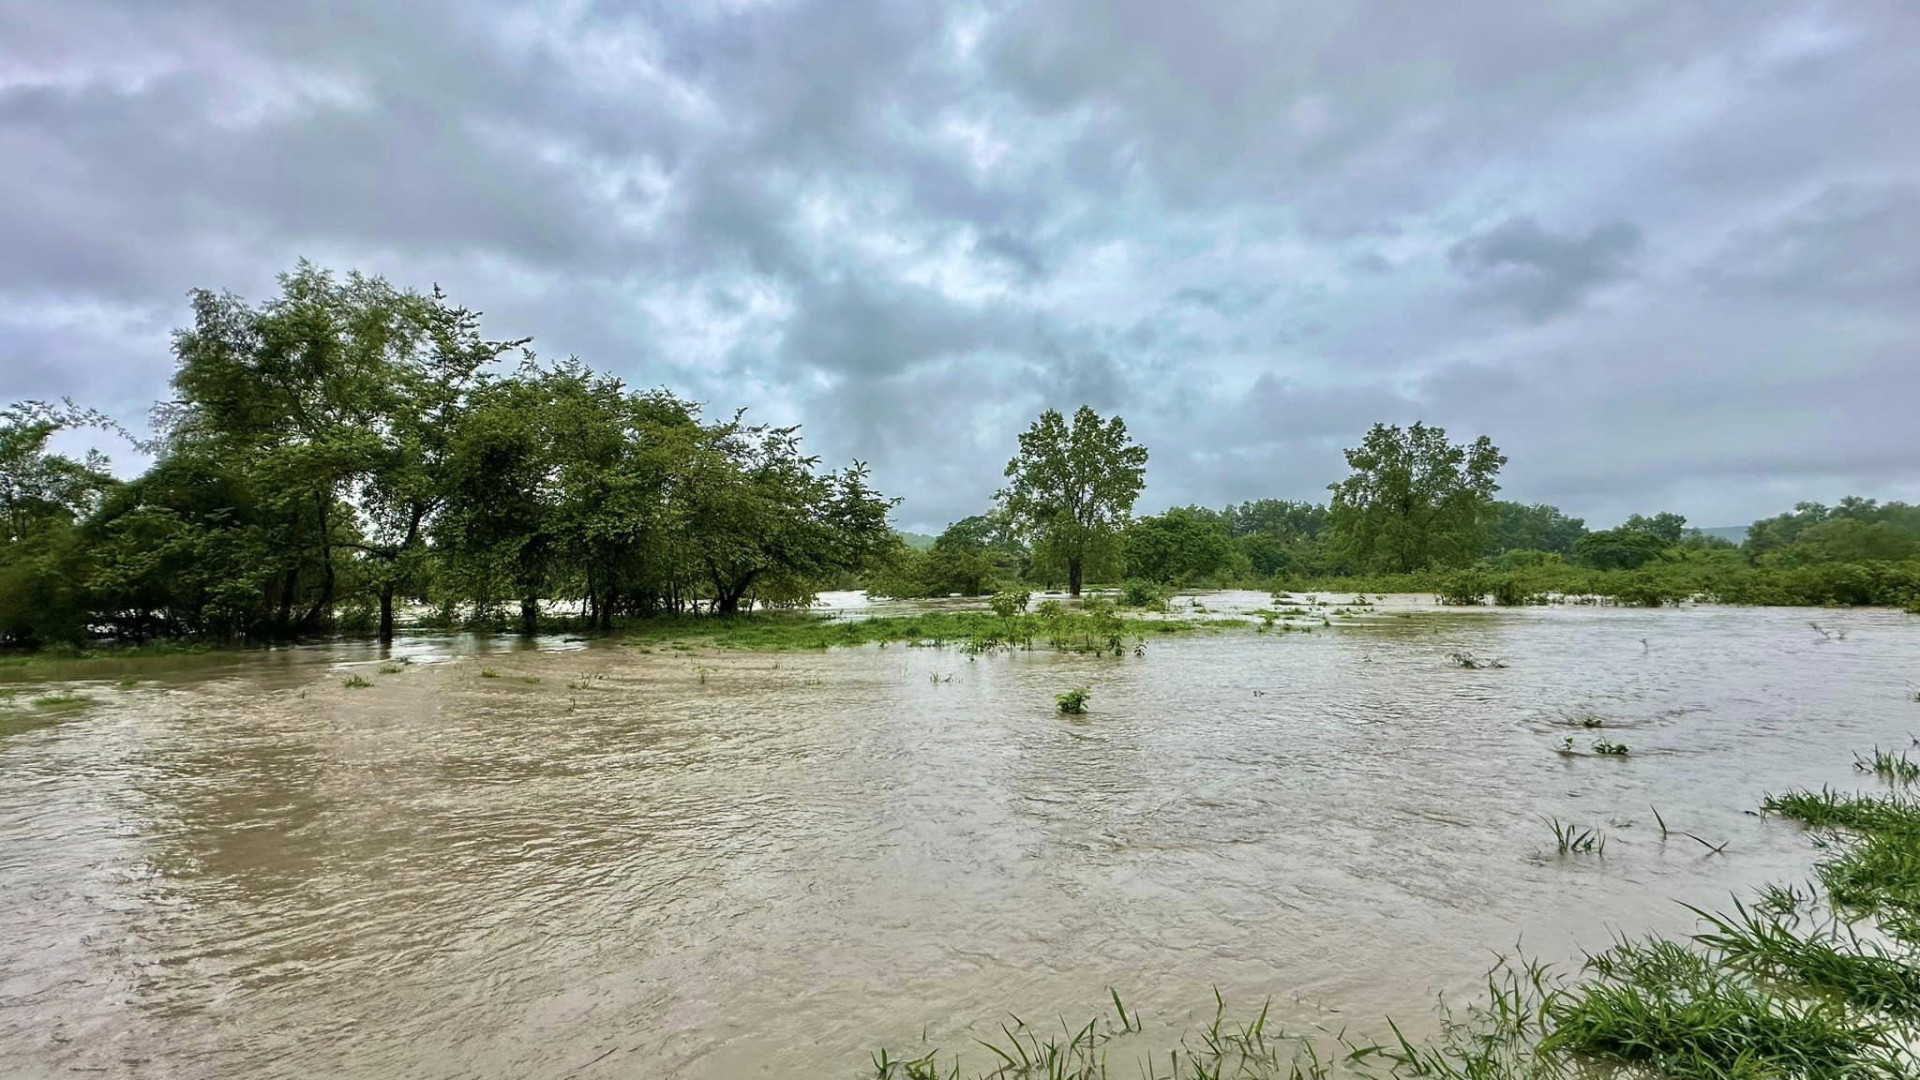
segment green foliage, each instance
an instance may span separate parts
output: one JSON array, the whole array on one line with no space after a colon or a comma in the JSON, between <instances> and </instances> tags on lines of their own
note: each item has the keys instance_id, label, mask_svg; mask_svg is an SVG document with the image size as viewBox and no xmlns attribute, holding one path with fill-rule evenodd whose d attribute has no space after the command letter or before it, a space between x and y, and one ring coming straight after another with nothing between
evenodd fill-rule
<instances>
[{"instance_id":1,"label":"green foliage","mask_svg":"<svg viewBox=\"0 0 1920 1080\"><path fill-rule=\"evenodd\" d=\"M81 461L47 452L47 442L56 432L87 427L113 428L106 418L71 405L28 401L0 409L0 646L30 647L56 643L74 643L85 639L89 619L83 587L85 539L81 524L117 485L107 473L107 459L94 453Z\"/></svg>"},{"instance_id":2,"label":"green foliage","mask_svg":"<svg viewBox=\"0 0 1920 1080\"><path fill-rule=\"evenodd\" d=\"M1020 529L1035 538L1035 544L1065 564L1071 594L1077 597L1082 589L1084 570L1089 557L1102 542L1115 546L1142 486L1148 454L1146 448L1132 443L1121 417L1104 420L1092 408L1083 406L1076 412L1070 428L1059 411L1048 409L1019 439L1019 451L1004 470L1009 482L996 496Z\"/></svg>"},{"instance_id":3,"label":"green foliage","mask_svg":"<svg viewBox=\"0 0 1920 1080\"><path fill-rule=\"evenodd\" d=\"M973 647L976 652L1046 646L1057 650L1086 653L1111 653L1127 639L1187 632L1209 625L1188 620L1125 618L1108 607L1075 612L1049 599L1030 612L1007 619L989 611L948 611L848 620L796 613L732 619L664 617L631 625L623 635L629 644L651 647L661 645L765 651L830 648L899 642L918 647Z\"/></svg>"},{"instance_id":4,"label":"green foliage","mask_svg":"<svg viewBox=\"0 0 1920 1080\"><path fill-rule=\"evenodd\" d=\"M1030 592L1008 590L996 593L990 598L989 605L992 611L1000 618L1010 620L1026 611L1031 598Z\"/></svg>"},{"instance_id":5,"label":"green foliage","mask_svg":"<svg viewBox=\"0 0 1920 1080\"><path fill-rule=\"evenodd\" d=\"M1485 573L1475 569L1468 569L1447 574L1439 579L1435 597L1443 604L1458 606L1480 606L1491 587L1490 577Z\"/></svg>"},{"instance_id":6,"label":"green foliage","mask_svg":"<svg viewBox=\"0 0 1920 1080\"><path fill-rule=\"evenodd\" d=\"M867 587L872 595L899 597L979 596L991 593L999 583L1024 580L1031 561L1028 551L1015 535L1005 514L974 515L951 525L921 551L904 545L876 559L876 572L868 578Z\"/></svg>"},{"instance_id":7,"label":"green foliage","mask_svg":"<svg viewBox=\"0 0 1920 1080\"><path fill-rule=\"evenodd\" d=\"M544 368L528 353L518 371L502 374L496 362L524 343L484 338L475 312L356 273L340 279L302 262L264 304L204 290L193 295L193 324L174 334L174 398L162 410L155 465L134 481L115 485L100 467L45 454L46 436L63 427L105 423L94 415L28 403L0 412L0 646L82 639L98 628L118 638L280 639L361 628L390 638L401 601L429 599L484 626L512 605L529 632L548 601L579 601L589 625L607 628L615 617L708 607L720 613L807 603L815 588L866 568L896 541L885 519L893 502L872 491L864 464L827 472L802 449L796 429L701 419L698 406L663 390L636 392L573 361Z\"/></svg>"},{"instance_id":8,"label":"green foliage","mask_svg":"<svg viewBox=\"0 0 1920 1080\"><path fill-rule=\"evenodd\" d=\"M1196 507L1173 508L1161 515L1135 520L1125 531L1126 570L1130 577L1165 584L1190 584L1201 581L1230 580L1252 570L1252 558L1236 543L1227 520L1216 512Z\"/></svg>"},{"instance_id":9,"label":"green foliage","mask_svg":"<svg viewBox=\"0 0 1920 1080\"><path fill-rule=\"evenodd\" d=\"M1831 1001L1807 1001L1770 993L1734 976L1708 957L1670 941L1625 942L1589 961L1595 980L1553 999L1546 1008L1551 1028L1541 1048L1601 1056L1675 1078L1895 1076L1880 1066L1891 1064L1892 1050L1884 1029Z\"/></svg>"},{"instance_id":10,"label":"green foliage","mask_svg":"<svg viewBox=\"0 0 1920 1080\"><path fill-rule=\"evenodd\" d=\"M1090 690L1086 687L1076 687L1056 696L1058 711L1064 714L1082 714L1086 712L1086 705L1090 695Z\"/></svg>"},{"instance_id":11,"label":"green foliage","mask_svg":"<svg viewBox=\"0 0 1920 1080\"><path fill-rule=\"evenodd\" d=\"M1496 499L1489 507L1488 543L1484 552L1492 558L1511 552L1525 551L1571 555L1577 541L1588 532L1582 519L1567 516L1556 507L1544 504L1528 505Z\"/></svg>"},{"instance_id":12,"label":"green foliage","mask_svg":"<svg viewBox=\"0 0 1920 1080\"><path fill-rule=\"evenodd\" d=\"M1168 598L1164 590L1155 582L1139 578L1132 578L1123 583L1121 589L1121 600L1127 607L1157 610L1166 610Z\"/></svg>"},{"instance_id":13,"label":"green foliage","mask_svg":"<svg viewBox=\"0 0 1920 1080\"><path fill-rule=\"evenodd\" d=\"M352 674L343 682L343 686L349 689L369 688L374 684L359 674Z\"/></svg>"},{"instance_id":14,"label":"green foliage","mask_svg":"<svg viewBox=\"0 0 1920 1080\"><path fill-rule=\"evenodd\" d=\"M1352 475L1332 487L1331 524L1360 566L1403 573L1433 567L1462 566L1477 557L1485 548L1485 525L1499 470L1507 460L1484 435L1467 445L1449 444L1444 429L1416 423L1409 428L1376 424L1359 447L1345 451Z\"/></svg>"}]
</instances>

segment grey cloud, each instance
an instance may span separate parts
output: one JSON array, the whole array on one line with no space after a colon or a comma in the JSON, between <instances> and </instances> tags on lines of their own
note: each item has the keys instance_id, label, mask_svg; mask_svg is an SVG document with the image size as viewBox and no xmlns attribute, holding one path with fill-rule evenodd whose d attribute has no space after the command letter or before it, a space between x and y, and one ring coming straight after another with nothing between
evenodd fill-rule
<instances>
[{"instance_id":1,"label":"grey cloud","mask_svg":"<svg viewBox=\"0 0 1920 1080\"><path fill-rule=\"evenodd\" d=\"M1776 220L1743 230L1707 274L1725 286L1750 288L1786 297L1815 296L1838 301L1911 306L1920 295L1920 184L1910 182L1879 185L1832 185Z\"/></svg>"},{"instance_id":2,"label":"grey cloud","mask_svg":"<svg viewBox=\"0 0 1920 1080\"><path fill-rule=\"evenodd\" d=\"M1046 406L1120 411L1153 453L1146 507L1269 496L1318 498L1370 422L1424 419L1498 440L1512 456L1507 490L1601 520L1660 505L1723 524L1856 483L1887 494L1920 488L1920 449L1898 404L1919 394L1920 286L1920 12L1901 0L1832 5L1788 0L1419 5L1232 0L1193 11L1148 0L1042 0L1021 4L855 0L712 6L611 1L291 3L0 0L0 398L73 394L136 423L169 374L165 332L196 285L261 296L300 255L448 291L487 314L489 330L729 409L807 426L809 444L832 459L869 458L907 523L935 528L984 504L1021 428Z\"/></svg>"},{"instance_id":3,"label":"grey cloud","mask_svg":"<svg viewBox=\"0 0 1920 1080\"><path fill-rule=\"evenodd\" d=\"M1452 265L1475 281L1475 296L1480 302L1511 306L1538 321L1577 306L1594 291L1625 276L1644 242L1638 228L1624 221L1597 226L1583 237L1551 233L1530 217L1520 216L1452 245L1448 254Z\"/></svg>"}]
</instances>

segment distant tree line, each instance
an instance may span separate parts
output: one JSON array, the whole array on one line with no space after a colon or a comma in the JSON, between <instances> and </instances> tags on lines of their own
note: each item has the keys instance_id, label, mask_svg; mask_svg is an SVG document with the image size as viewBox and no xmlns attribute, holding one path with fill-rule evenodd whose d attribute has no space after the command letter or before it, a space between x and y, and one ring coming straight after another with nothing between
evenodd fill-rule
<instances>
[{"instance_id":1,"label":"distant tree line","mask_svg":"<svg viewBox=\"0 0 1920 1080\"><path fill-rule=\"evenodd\" d=\"M1127 580L1163 587L1329 587L1430 590L1458 597L1501 596L1519 603L1551 593L1585 593L1645 603L1696 596L1755 603L1920 605L1920 507L1849 497L1833 507L1810 503L1752 525L1742 546L1691 527L1679 513L1635 514L1615 528L1595 530L1553 506L1499 500L1497 478L1506 459L1484 436L1464 445L1449 442L1443 429L1417 423L1406 428L1377 424L1347 456L1350 474L1331 486L1327 504L1266 498L1215 509L1191 505L1137 518L1117 502L1106 526L1083 539L1087 573L1104 582ZM953 524L923 551L898 547L870 582L875 591L904 596L985 594L1007 586L1072 584L1065 563L1045 546L1024 544L1034 519L1003 495L994 509Z\"/></svg>"},{"instance_id":2,"label":"distant tree line","mask_svg":"<svg viewBox=\"0 0 1920 1080\"><path fill-rule=\"evenodd\" d=\"M700 407L665 390L635 391L574 361L544 365L519 342L484 339L474 311L356 274L341 280L305 263L281 279L279 296L259 305L205 290L193 295L193 325L175 332L173 397L158 407L154 465L132 481L115 481L98 455L80 461L47 451L56 431L105 424L104 417L72 408L25 402L0 414L0 643L27 646L100 637L268 641L343 631L391 636L400 603L428 603L448 618L533 629L547 604L570 601L589 625L606 628L618 616L803 604L821 583L859 572L895 542L886 519L893 502L872 490L864 464L828 471L803 450L797 429L702 417Z\"/></svg>"},{"instance_id":3,"label":"distant tree line","mask_svg":"<svg viewBox=\"0 0 1920 1080\"><path fill-rule=\"evenodd\" d=\"M1739 548L1663 512L1597 531L1552 506L1499 500L1498 474L1508 459L1485 436L1456 445L1440 427L1375 425L1346 456L1349 470L1325 504L1271 499L1133 517L1149 458L1118 417L1046 410L1020 437L992 506L913 546L888 526L893 501L873 490L863 463L829 471L803 450L798 429L703 417L700 406L664 389L634 390L573 360L544 364L519 340L485 339L473 311L357 273L340 279L303 262L264 304L204 290L193 295L191 325L175 332L173 395L157 407L152 467L122 482L96 452L77 460L48 450L61 430L117 428L105 416L67 404L24 402L0 410L0 646L26 647L99 638L270 641L341 632L392 636L402 606L426 607L428 622L536 629L559 606L584 625L606 630L619 618L806 605L821 588L862 584L878 595L917 597L1132 581L1141 595L1168 586L1248 585L1430 590L1461 601L1525 602L1558 592L1654 603L1696 596L1740 602L1920 605L1920 507L1850 497L1755 522Z\"/></svg>"}]
</instances>

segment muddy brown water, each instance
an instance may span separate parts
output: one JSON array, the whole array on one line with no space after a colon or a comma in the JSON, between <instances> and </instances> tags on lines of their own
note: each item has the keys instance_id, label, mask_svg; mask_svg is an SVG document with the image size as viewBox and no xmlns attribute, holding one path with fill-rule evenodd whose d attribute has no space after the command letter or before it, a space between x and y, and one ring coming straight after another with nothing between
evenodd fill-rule
<instances>
[{"instance_id":1,"label":"muddy brown water","mask_svg":"<svg viewBox=\"0 0 1920 1080\"><path fill-rule=\"evenodd\" d=\"M247 1077L854 1077L877 1046L964 1048L1006 1016L1090 1018L1115 986L1159 1033L1211 1015L1213 988L1251 1013L1266 996L1289 1028L1431 1030L1435 994L1470 999L1495 949L1566 963L1622 934L1690 929L1681 901L1717 906L1763 882L1804 879L1815 854L1796 827L1752 815L1763 793L1796 785L1871 786L1851 770L1853 751L1906 745L1920 727L1920 619L1885 611L1558 608L1448 615L1411 599L1310 634L1231 632L1151 639L1144 657L986 656L897 646L779 654L638 649L613 643L421 637L398 647L418 662L387 676L367 646L316 647L192 662L131 687L80 682L94 705L0 738L0 1072L10 1076ZM1554 856L1545 815L1599 825L1610 835L1604 859ZM1626 759L1556 754L1568 734L1582 751L1600 734L1630 745ZM1052 695L1078 683L1093 690L1088 716L1057 716ZM1657 836L1649 806L1727 851ZM1456 650L1505 659L1502 670L1462 670L1447 659ZM1202 597L1216 612L1266 604L1251 594ZM49 685L16 686L15 713Z\"/></svg>"}]
</instances>

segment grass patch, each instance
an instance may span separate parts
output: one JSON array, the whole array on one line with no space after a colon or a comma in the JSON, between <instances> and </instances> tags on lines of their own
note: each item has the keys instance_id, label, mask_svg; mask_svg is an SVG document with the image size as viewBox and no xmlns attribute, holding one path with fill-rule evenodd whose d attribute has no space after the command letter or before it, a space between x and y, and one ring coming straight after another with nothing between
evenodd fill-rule
<instances>
[{"instance_id":1,"label":"grass patch","mask_svg":"<svg viewBox=\"0 0 1920 1080\"><path fill-rule=\"evenodd\" d=\"M38 696L32 699L31 703L35 708L43 710L68 710L82 708L92 703L91 697L83 693L66 691L61 691Z\"/></svg>"},{"instance_id":2,"label":"grass patch","mask_svg":"<svg viewBox=\"0 0 1920 1080\"><path fill-rule=\"evenodd\" d=\"M55 681L114 677L134 671L145 671L180 666L200 657L225 651L200 643L161 642L145 645L81 649L51 647L28 653L0 653L0 679L30 681Z\"/></svg>"},{"instance_id":3,"label":"grass patch","mask_svg":"<svg viewBox=\"0 0 1920 1080\"><path fill-rule=\"evenodd\" d=\"M732 650L761 651L809 650L876 644L902 643L920 647L952 647L973 653L1045 647L1063 651L1124 654L1130 641L1137 647L1151 637L1240 624L1238 620L1204 621L1122 616L1097 599L1077 610L1058 605L1046 610L1003 616L987 611L951 611L851 620L817 616L768 613L730 618L664 618L627 626L622 637L628 645L639 647L668 647L684 651L699 646Z\"/></svg>"},{"instance_id":4,"label":"grass patch","mask_svg":"<svg viewBox=\"0 0 1920 1080\"><path fill-rule=\"evenodd\" d=\"M378 673L384 675L400 674L404 669L402 665L389 663L383 664L378 668Z\"/></svg>"},{"instance_id":5,"label":"grass patch","mask_svg":"<svg viewBox=\"0 0 1920 1080\"><path fill-rule=\"evenodd\" d=\"M1549 1028L1541 1050L1604 1058L1674 1078L1899 1077L1895 1046L1886 1025L1863 1018L1832 1000L1808 1000L1769 992L1709 955L1669 940L1623 942L1588 962L1591 980L1554 996L1545 1007Z\"/></svg>"},{"instance_id":6,"label":"grass patch","mask_svg":"<svg viewBox=\"0 0 1920 1080\"><path fill-rule=\"evenodd\" d=\"M1877 942L1862 940L1852 928L1835 921L1802 936L1780 918L1736 903L1734 915L1714 914L1695 908L1691 909L1713 928L1695 940L1714 951L1725 966L1777 984L1799 985L1836 1001L1907 1020L1920 1018L1920 972L1907 957L1893 955ZM1799 905L1800 896L1792 894L1790 911Z\"/></svg>"},{"instance_id":7,"label":"grass patch","mask_svg":"<svg viewBox=\"0 0 1920 1080\"><path fill-rule=\"evenodd\" d=\"M374 684L359 674L353 674L343 681L344 688L352 689L367 688Z\"/></svg>"}]
</instances>

